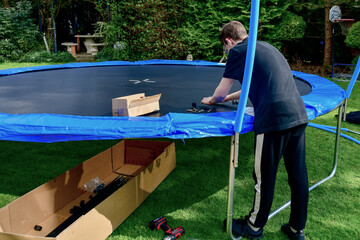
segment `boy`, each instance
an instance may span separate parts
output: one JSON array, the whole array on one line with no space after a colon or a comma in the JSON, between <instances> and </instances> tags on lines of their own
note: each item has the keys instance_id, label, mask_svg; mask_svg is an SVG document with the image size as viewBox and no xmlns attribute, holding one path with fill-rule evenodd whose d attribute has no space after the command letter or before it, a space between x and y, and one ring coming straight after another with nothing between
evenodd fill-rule
<instances>
[{"instance_id":1,"label":"boy","mask_svg":"<svg viewBox=\"0 0 360 240\"><path fill-rule=\"evenodd\" d=\"M308 191L307 169L305 163L305 129L308 122L308 118L304 104L297 89L289 66L286 60L278 50L266 42L257 41L252 80L249 92L249 97L254 107L255 157L253 175L255 183L255 193L253 207L248 216L242 219L233 220L233 235L259 239L263 237L263 228L266 224L271 207L273 198L276 174L279 162L283 155L285 165L288 175L288 179L291 190L291 211L289 223L283 225L281 229L287 234L290 239L305 239L303 231L307 217ZM235 79L242 83L244 72L248 36L245 28L240 22L232 21L224 26L220 35L220 40L229 52L228 59L223 77L212 96L203 98L201 103L210 105L231 100L239 99L241 91L227 95Z\"/></svg>"}]
</instances>

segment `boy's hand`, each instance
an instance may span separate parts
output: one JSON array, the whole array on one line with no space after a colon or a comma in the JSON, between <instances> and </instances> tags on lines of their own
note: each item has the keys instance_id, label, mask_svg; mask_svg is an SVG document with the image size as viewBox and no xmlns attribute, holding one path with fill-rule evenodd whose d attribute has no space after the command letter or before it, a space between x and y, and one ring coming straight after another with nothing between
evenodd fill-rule
<instances>
[{"instance_id":1,"label":"boy's hand","mask_svg":"<svg viewBox=\"0 0 360 240\"><path fill-rule=\"evenodd\" d=\"M201 102L202 104L211 105L215 104L216 103L212 102L212 97L204 97Z\"/></svg>"},{"instance_id":2,"label":"boy's hand","mask_svg":"<svg viewBox=\"0 0 360 240\"><path fill-rule=\"evenodd\" d=\"M230 99L228 98L229 94L228 96L224 98L221 102L222 103L228 102Z\"/></svg>"}]
</instances>

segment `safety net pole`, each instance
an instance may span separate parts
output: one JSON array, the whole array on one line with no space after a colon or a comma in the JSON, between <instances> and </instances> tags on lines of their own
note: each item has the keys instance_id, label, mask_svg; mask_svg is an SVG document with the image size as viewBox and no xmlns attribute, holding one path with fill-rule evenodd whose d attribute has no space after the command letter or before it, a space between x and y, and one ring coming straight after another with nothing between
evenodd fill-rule
<instances>
[{"instance_id":1,"label":"safety net pole","mask_svg":"<svg viewBox=\"0 0 360 240\"><path fill-rule=\"evenodd\" d=\"M226 230L229 236L233 239L239 239L242 237L234 238L232 231L233 208L234 194L235 169L238 165L239 138L239 134L242 129L244 115L250 87L254 61L255 57L255 53L257 37L258 26L259 16L260 0L252 0L251 3L250 24L246 58L244 73L241 92L235 122L234 128L235 134L231 139L229 179L228 202L227 219Z\"/></svg>"},{"instance_id":2,"label":"safety net pole","mask_svg":"<svg viewBox=\"0 0 360 240\"><path fill-rule=\"evenodd\" d=\"M345 94L345 101L344 108L343 121L346 121L347 103L356 82L359 76L360 68L360 55L354 71L351 79Z\"/></svg>"},{"instance_id":3,"label":"safety net pole","mask_svg":"<svg viewBox=\"0 0 360 240\"><path fill-rule=\"evenodd\" d=\"M347 100L349 98L354 87L355 83L359 76L360 70L360 55L356 66L356 67L354 71L348 87L346 91L346 96Z\"/></svg>"}]
</instances>

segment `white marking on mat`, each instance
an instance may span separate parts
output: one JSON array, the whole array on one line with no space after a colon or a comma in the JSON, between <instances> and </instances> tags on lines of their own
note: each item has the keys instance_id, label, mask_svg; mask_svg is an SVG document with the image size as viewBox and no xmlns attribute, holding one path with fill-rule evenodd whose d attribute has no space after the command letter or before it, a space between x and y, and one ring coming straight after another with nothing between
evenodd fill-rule
<instances>
[{"instance_id":1,"label":"white marking on mat","mask_svg":"<svg viewBox=\"0 0 360 240\"><path fill-rule=\"evenodd\" d=\"M153 81L149 79L146 79L142 80L129 80L130 82L134 82L134 84L139 84L144 82L149 83L154 83L157 81Z\"/></svg>"}]
</instances>

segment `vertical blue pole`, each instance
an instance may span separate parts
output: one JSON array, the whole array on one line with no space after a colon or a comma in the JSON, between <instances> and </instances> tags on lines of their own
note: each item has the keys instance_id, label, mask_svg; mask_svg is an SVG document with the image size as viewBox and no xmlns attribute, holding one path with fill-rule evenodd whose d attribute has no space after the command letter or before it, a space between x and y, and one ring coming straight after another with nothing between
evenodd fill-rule
<instances>
[{"instance_id":1,"label":"vertical blue pole","mask_svg":"<svg viewBox=\"0 0 360 240\"><path fill-rule=\"evenodd\" d=\"M334 76L334 69L335 61L334 54L335 40L335 36L334 23L332 23L332 71L331 78L335 77Z\"/></svg>"},{"instance_id":2,"label":"vertical blue pole","mask_svg":"<svg viewBox=\"0 0 360 240\"><path fill-rule=\"evenodd\" d=\"M73 31L74 37L73 42L76 43L77 41L76 37L74 36L77 35L77 19L75 11L74 4L72 4L72 8L73 22Z\"/></svg>"},{"instance_id":3,"label":"vertical blue pole","mask_svg":"<svg viewBox=\"0 0 360 240\"><path fill-rule=\"evenodd\" d=\"M246 59L245 68L242 86L235 122L234 131L240 133L242 129L243 119L249 91L250 87L254 61L257 37L259 17L260 0L251 0L251 4L250 27Z\"/></svg>"},{"instance_id":4,"label":"vertical blue pole","mask_svg":"<svg viewBox=\"0 0 360 240\"><path fill-rule=\"evenodd\" d=\"M234 192L235 170L238 164L239 148L239 134L242 129L243 119L249 91L250 87L253 68L255 56L255 52L258 26L259 16L260 0L251 0L250 26L249 37L248 42L247 49L244 75L242 85L242 90L240 96L239 103L236 116L234 128L235 133L231 140L230 158L229 171L229 179L228 202L227 219L226 226L226 230L228 235L233 239L241 239L241 237L235 238L232 233L233 210Z\"/></svg>"},{"instance_id":5,"label":"vertical blue pole","mask_svg":"<svg viewBox=\"0 0 360 240\"><path fill-rule=\"evenodd\" d=\"M108 22L110 22L110 8L109 4L107 4L107 8L108 18Z\"/></svg>"},{"instance_id":6,"label":"vertical blue pole","mask_svg":"<svg viewBox=\"0 0 360 240\"><path fill-rule=\"evenodd\" d=\"M56 27L55 23L54 10L53 1L51 1L51 6L52 10L51 8L52 14L51 12L52 18L53 33L54 41L54 52L57 53L57 49L56 36Z\"/></svg>"},{"instance_id":7,"label":"vertical blue pole","mask_svg":"<svg viewBox=\"0 0 360 240\"><path fill-rule=\"evenodd\" d=\"M356 81L358 79L360 71L360 55L355 69L355 70L353 74L350 82L346 91L346 98L349 98L350 96Z\"/></svg>"},{"instance_id":8,"label":"vertical blue pole","mask_svg":"<svg viewBox=\"0 0 360 240\"><path fill-rule=\"evenodd\" d=\"M38 9L39 21L39 27L40 33L42 36L42 22L40 8L40 0L37 1L38 5Z\"/></svg>"}]
</instances>

